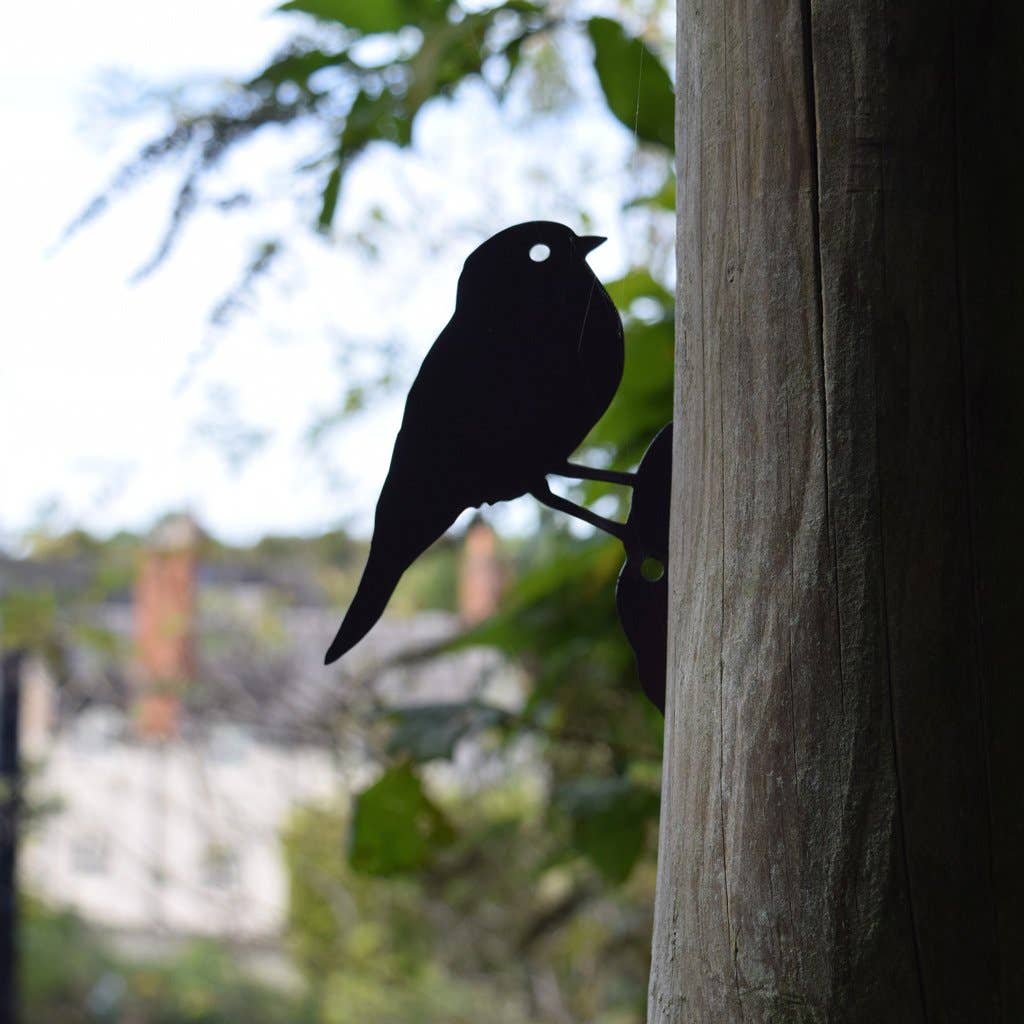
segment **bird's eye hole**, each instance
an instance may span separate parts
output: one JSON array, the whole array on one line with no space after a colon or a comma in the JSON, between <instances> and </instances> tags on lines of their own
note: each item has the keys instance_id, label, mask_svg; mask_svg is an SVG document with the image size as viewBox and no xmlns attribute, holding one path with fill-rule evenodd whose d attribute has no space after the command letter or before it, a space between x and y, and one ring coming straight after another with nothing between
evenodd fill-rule
<instances>
[{"instance_id":1,"label":"bird's eye hole","mask_svg":"<svg viewBox=\"0 0 1024 1024\"><path fill-rule=\"evenodd\" d=\"M532 246L529 251L529 256L532 261L537 262L542 262L548 259L551 251L549 247L541 242Z\"/></svg>"}]
</instances>

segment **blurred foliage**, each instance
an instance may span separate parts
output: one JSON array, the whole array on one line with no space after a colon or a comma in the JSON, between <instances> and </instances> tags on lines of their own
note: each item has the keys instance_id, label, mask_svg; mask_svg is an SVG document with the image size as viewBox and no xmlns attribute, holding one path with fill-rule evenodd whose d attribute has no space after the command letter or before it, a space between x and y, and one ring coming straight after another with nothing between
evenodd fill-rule
<instances>
[{"instance_id":1,"label":"blurred foliage","mask_svg":"<svg viewBox=\"0 0 1024 1024\"><path fill-rule=\"evenodd\" d=\"M13 590L0 596L0 635L5 649L20 648L47 652L53 648L56 611L56 596L50 588L38 590Z\"/></svg>"},{"instance_id":2,"label":"blurred foliage","mask_svg":"<svg viewBox=\"0 0 1024 1024\"><path fill-rule=\"evenodd\" d=\"M657 817L658 801L656 792L648 785L638 784L625 777L608 778L586 778L562 785L554 797L572 820L572 839L574 847L587 856L611 883L620 883L628 877L644 847L646 824Z\"/></svg>"},{"instance_id":3,"label":"blurred foliage","mask_svg":"<svg viewBox=\"0 0 1024 1024\"><path fill-rule=\"evenodd\" d=\"M674 91L669 75L659 60L642 40L630 36L619 22L604 17L595 17L588 20L587 27L594 49L594 65L611 112L640 139L663 146L670 150L674 148Z\"/></svg>"},{"instance_id":4,"label":"blurred foliage","mask_svg":"<svg viewBox=\"0 0 1024 1024\"><path fill-rule=\"evenodd\" d=\"M408 615L423 609L455 611L457 603L457 582L461 545L453 538L442 537L403 576L389 606L390 614Z\"/></svg>"},{"instance_id":5,"label":"blurred foliage","mask_svg":"<svg viewBox=\"0 0 1024 1024\"><path fill-rule=\"evenodd\" d=\"M124 530L104 539L77 528L66 532L33 531L24 538L24 562L42 571L37 578L21 580L18 568L23 559L12 559L0 567L0 626L10 646L25 646L39 651L59 634L103 646L112 640L97 629L88 611L104 601L129 599L147 538ZM235 571L237 577L268 581L286 590L289 583L303 586L341 604L347 601L355 590L369 543L339 528L316 535L266 535L250 546L228 544L208 534L202 538L200 551L203 565ZM431 548L403 580L391 611L406 615L428 609L455 610L459 544L452 538L444 538Z\"/></svg>"},{"instance_id":6,"label":"blurred foliage","mask_svg":"<svg viewBox=\"0 0 1024 1024\"><path fill-rule=\"evenodd\" d=\"M176 953L158 958L125 958L73 913L53 910L33 900L22 900L19 945L21 1020L51 1024L72 1024L130 1022L136 1024L301 1024L314 1022L302 1000L257 983L239 967L231 952L212 942L194 942L184 946Z\"/></svg>"},{"instance_id":7,"label":"blurred foliage","mask_svg":"<svg viewBox=\"0 0 1024 1024\"><path fill-rule=\"evenodd\" d=\"M421 780L408 764L400 763L387 771L371 786L360 794L354 809L351 833L350 861L354 869L373 875L385 876L416 870L427 865L437 849L452 841L453 831L442 812L427 794Z\"/></svg>"},{"instance_id":8,"label":"blurred foliage","mask_svg":"<svg viewBox=\"0 0 1024 1024\"><path fill-rule=\"evenodd\" d=\"M68 236L106 211L112 202L170 162L184 164L167 226L155 252L135 276L150 274L169 255L188 221L204 207L230 212L246 208L254 197L247 188L224 200L215 176L233 152L264 130L285 129L312 140L294 167L288 190L315 208L315 227L323 233L332 228L347 171L367 148L380 143L409 147L418 116L429 102L451 98L462 83L479 82L502 100L520 69L533 71L530 92L540 110L566 95L558 86L562 31L588 39L593 68L611 113L639 140L670 153L674 145L672 81L654 47L610 17L588 17L564 2L515 0L484 6L435 0L293 0L277 9L299 19L295 35L263 69L247 80L233 81L212 93L208 86L150 90L122 108L139 116L158 103L167 115L169 126L128 161L67 228ZM286 249L284 238L261 238L233 290L216 308L212 318L219 324L244 302L256 279L270 269ZM631 22L642 20L654 38L660 2L648 5L645 17L632 12Z\"/></svg>"},{"instance_id":9,"label":"blurred foliage","mask_svg":"<svg viewBox=\"0 0 1024 1024\"><path fill-rule=\"evenodd\" d=\"M581 1021L620 1024L642 1020L648 965L662 721L640 694L632 654L618 625L613 592L623 553L617 541L579 535L544 511L538 536L507 546L516 579L497 614L457 640L453 646L489 645L525 668L529 682L524 703L514 711L480 701L387 710L388 735L376 781L344 807L311 807L296 813L283 839L290 880L289 945L310 986L317 1022ZM226 205L217 195L215 175L229 153L266 129L298 129L307 146L286 187L302 201L305 220L323 234L332 230L352 163L372 145L409 146L424 106L451 98L462 83L477 80L501 99L522 70L546 71L550 88L531 90L538 109L560 102L561 47L583 43L611 115L663 162L659 185L630 203L645 214L649 257L606 286L624 316L627 366L619 393L576 457L600 465L631 469L672 412L673 296L657 253L671 249L673 92L670 76L659 56L656 9L620 8L618 19L563 3L516 0L485 6L433 0L292 0L278 8L299 26L289 44L255 76L214 89L164 95L169 126L120 171L69 230L94 219L114 199L172 160L184 165L166 231L141 275L160 265L197 209L244 209L248 192ZM250 557L314 565L319 585L339 604L351 594L366 546L339 533L314 541L266 540ZM504 782L459 797L437 783L436 773L469 739L513 765L525 750L540 784L529 786L510 768ZM442 542L406 576L394 608L453 607L457 558L455 546ZM571 496L623 517L629 495L606 483L573 484ZM238 285L245 294L285 249L285 239L261 239ZM322 433L373 397L361 382L346 389L343 406L314 429ZM227 296L216 315L228 319L240 296ZM212 548L213 558L247 557L226 548Z\"/></svg>"},{"instance_id":10,"label":"blurred foliage","mask_svg":"<svg viewBox=\"0 0 1024 1024\"><path fill-rule=\"evenodd\" d=\"M566 863L563 853L571 824L558 809L546 805L540 790L522 780L504 780L467 798L451 792L439 798L453 831L417 870L384 879L355 871L342 845L353 811L339 806L312 807L296 812L284 838L291 886L289 932L290 948L309 979L323 1021L387 1020L397 1023L458 1021L535 1022L561 1019L606 1022L638 1019L646 987L648 926L645 909L653 891L653 865L649 862L623 887L611 888L583 861Z\"/></svg>"},{"instance_id":11,"label":"blurred foliage","mask_svg":"<svg viewBox=\"0 0 1024 1024\"><path fill-rule=\"evenodd\" d=\"M477 701L421 704L388 710L387 715L395 725L387 748L390 754L407 756L416 762L425 762L437 759L451 759L459 742L498 725L510 722L511 716L507 711Z\"/></svg>"}]
</instances>

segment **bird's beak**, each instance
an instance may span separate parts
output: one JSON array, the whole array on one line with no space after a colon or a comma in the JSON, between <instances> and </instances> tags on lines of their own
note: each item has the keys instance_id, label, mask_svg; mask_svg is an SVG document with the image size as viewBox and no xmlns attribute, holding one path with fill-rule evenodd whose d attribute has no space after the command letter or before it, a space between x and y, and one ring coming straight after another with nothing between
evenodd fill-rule
<instances>
[{"instance_id":1,"label":"bird's beak","mask_svg":"<svg viewBox=\"0 0 1024 1024\"><path fill-rule=\"evenodd\" d=\"M604 236L579 236L576 241L577 248L581 251L584 257L601 245L607 240Z\"/></svg>"}]
</instances>

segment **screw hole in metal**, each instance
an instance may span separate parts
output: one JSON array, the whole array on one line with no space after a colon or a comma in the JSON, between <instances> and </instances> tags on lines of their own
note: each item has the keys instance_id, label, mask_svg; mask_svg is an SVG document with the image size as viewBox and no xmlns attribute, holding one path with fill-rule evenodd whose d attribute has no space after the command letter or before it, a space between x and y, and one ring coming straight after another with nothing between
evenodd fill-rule
<instances>
[{"instance_id":1,"label":"screw hole in metal","mask_svg":"<svg viewBox=\"0 0 1024 1024\"><path fill-rule=\"evenodd\" d=\"M649 582L657 582L662 579L665 573L665 567L661 561L653 557L646 557L641 564L640 571L642 578Z\"/></svg>"},{"instance_id":2,"label":"screw hole in metal","mask_svg":"<svg viewBox=\"0 0 1024 1024\"><path fill-rule=\"evenodd\" d=\"M529 258L535 262L542 262L548 259L550 255L550 248L541 242L532 246L529 251Z\"/></svg>"}]
</instances>

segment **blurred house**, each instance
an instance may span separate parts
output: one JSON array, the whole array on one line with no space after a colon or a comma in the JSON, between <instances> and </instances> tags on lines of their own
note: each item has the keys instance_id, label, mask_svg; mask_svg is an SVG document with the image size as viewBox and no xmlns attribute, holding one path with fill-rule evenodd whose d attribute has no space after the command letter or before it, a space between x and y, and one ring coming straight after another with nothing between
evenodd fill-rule
<instances>
[{"instance_id":1,"label":"blurred house","mask_svg":"<svg viewBox=\"0 0 1024 1024\"><path fill-rule=\"evenodd\" d=\"M459 589L463 615L435 612L382 621L339 669L323 667L322 656L340 615L308 580L203 560L200 530L186 517L162 522L143 555L133 590L96 608L96 623L113 644L71 646L60 685L39 661L29 661L22 683L22 738L24 758L34 764L31 799L56 806L29 832L22 857L22 885L113 930L141 937L200 935L273 943L282 930L287 909L287 879L279 835L295 805L338 798L368 783L374 771L363 709L374 702L388 706L453 702L479 697L509 707L519 703L519 679L494 651L479 648L419 660L410 656L437 645L493 611L501 588L501 572L490 528L475 522L468 532ZM461 786L480 785L499 768L475 743L464 741L452 765L437 769L437 782Z\"/></svg>"}]
</instances>

